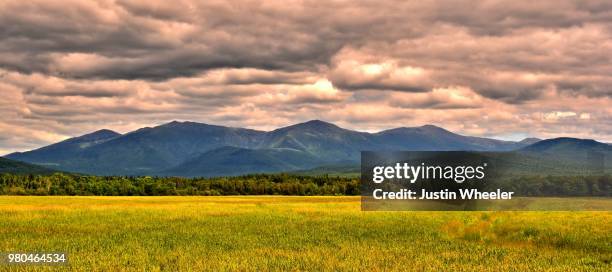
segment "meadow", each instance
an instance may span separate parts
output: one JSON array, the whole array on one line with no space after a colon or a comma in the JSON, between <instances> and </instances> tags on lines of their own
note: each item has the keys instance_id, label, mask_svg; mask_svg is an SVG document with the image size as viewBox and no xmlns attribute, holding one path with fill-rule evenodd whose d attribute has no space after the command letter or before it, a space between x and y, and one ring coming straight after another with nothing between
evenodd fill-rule
<instances>
[{"instance_id":1,"label":"meadow","mask_svg":"<svg viewBox=\"0 0 612 272\"><path fill-rule=\"evenodd\" d=\"M367 271L407 270L414 271L612 271L612 212L361 212L359 197L237 196L211 197L186 196L174 197L31 196L0 196L0 252L19 252L62 251L68 253L68 266L0 266L1 271L56 271L60 270L91 271L231 271L257 270L328 271L332 270Z\"/></svg>"}]
</instances>

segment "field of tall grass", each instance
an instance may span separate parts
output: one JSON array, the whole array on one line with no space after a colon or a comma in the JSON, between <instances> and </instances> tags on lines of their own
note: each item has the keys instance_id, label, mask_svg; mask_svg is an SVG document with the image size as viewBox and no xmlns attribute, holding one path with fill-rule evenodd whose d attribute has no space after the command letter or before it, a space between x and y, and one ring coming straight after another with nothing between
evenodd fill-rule
<instances>
[{"instance_id":1,"label":"field of tall grass","mask_svg":"<svg viewBox=\"0 0 612 272\"><path fill-rule=\"evenodd\" d=\"M359 197L283 197L277 196L223 197L29 197L1 196L0 201L0 252L25 252L60 251L68 253L69 266L14 266L0 265L0 270L22 271L39 270L120 271L124 270L147 271L302 270L306 271L337 270L381 271L394 270L437 271L471 271L476 270L499 271L526 271L530 270L555 271L612 271L612 212L361 212Z\"/></svg>"}]
</instances>

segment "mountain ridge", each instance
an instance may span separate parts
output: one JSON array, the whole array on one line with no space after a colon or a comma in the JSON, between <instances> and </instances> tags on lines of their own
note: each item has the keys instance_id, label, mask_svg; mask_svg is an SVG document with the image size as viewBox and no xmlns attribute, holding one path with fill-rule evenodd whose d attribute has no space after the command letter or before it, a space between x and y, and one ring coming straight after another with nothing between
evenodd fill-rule
<instances>
[{"instance_id":1,"label":"mountain ridge","mask_svg":"<svg viewBox=\"0 0 612 272\"><path fill-rule=\"evenodd\" d=\"M427 125L416 127L400 127L372 133L346 129L331 123L319 120L311 120L269 131L264 131L184 121L173 121L153 127L145 127L124 134L120 134L109 130L101 130L30 151L10 154L6 158L42 165L63 171L68 171L100 175L165 175L169 173L180 174L180 171L190 172L190 176L207 175L206 170L199 173L197 169L220 169L221 162L239 162L245 165L244 169L255 169L248 165L259 165L265 170L283 170L290 171L313 168L328 165L357 163L362 150L384 150L443 151L447 150L482 151L505 151L520 150L540 141L531 137L518 142L461 135L433 125ZM242 154L250 159L237 158L235 154Z\"/></svg>"},{"instance_id":2,"label":"mountain ridge","mask_svg":"<svg viewBox=\"0 0 612 272\"><path fill-rule=\"evenodd\" d=\"M38 148L30 151L22 152L16 152L3 156L7 158L16 158L18 157L30 163L40 163L47 159L51 156L55 157L59 156L63 158L67 156L71 156L73 153L90 146L111 140L122 135L114 131L107 129L101 129L96 131L79 136L71 138L49 145Z\"/></svg>"},{"instance_id":3,"label":"mountain ridge","mask_svg":"<svg viewBox=\"0 0 612 272\"><path fill-rule=\"evenodd\" d=\"M519 150L521 152L533 154L538 154L542 156L552 156L570 161L572 161L586 165L595 162L592 160L599 160L600 156L605 164L605 158L612 158L612 146L608 144L599 142L591 139L581 139L565 137L559 137L540 141L531 145L524 147Z\"/></svg>"}]
</instances>

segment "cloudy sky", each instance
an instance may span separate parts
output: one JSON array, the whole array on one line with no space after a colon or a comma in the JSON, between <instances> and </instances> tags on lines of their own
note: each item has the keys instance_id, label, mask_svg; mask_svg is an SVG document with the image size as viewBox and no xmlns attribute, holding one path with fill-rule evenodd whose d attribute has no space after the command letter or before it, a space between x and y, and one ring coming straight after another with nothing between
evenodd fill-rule
<instances>
[{"instance_id":1,"label":"cloudy sky","mask_svg":"<svg viewBox=\"0 0 612 272\"><path fill-rule=\"evenodd\" d=\"M30 149L102 128L125 132L174 120L186 120L267 130L311 119L323 119L347 128L370 131L403 126L434 124L462 134L509 139L568 136L612 142L612 1L606 1L305 1L155 1L151 0L49 1L0 0L0 154Z\"/></svg>"}]
</instances>

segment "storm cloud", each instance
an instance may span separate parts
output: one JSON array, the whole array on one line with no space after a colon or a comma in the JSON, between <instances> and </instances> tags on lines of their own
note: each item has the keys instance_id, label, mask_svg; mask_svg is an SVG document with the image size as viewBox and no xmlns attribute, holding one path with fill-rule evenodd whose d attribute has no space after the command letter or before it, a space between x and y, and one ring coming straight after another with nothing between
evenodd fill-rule
<instances>
[{"instance_id":1,"label":"storm cloud","mask_svg":"<svg viewBox=\"0 0 612 272\"><path fill-rule=\"evenodd\" d=\"M177 119L267 129L316 118L330 121L349 128L372 131L387 128L431 123L465 134L503 138L573 136L611 142L612 125L612 3L608 1L297 1L137 1L133 0L65 1L8 1L0 1L0 107L0 153L29 149L101 128L109 128L124 132Z\"/></svg>"}]
</instances>

